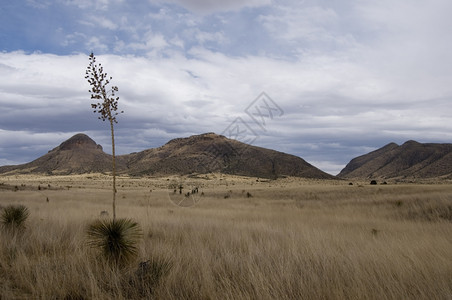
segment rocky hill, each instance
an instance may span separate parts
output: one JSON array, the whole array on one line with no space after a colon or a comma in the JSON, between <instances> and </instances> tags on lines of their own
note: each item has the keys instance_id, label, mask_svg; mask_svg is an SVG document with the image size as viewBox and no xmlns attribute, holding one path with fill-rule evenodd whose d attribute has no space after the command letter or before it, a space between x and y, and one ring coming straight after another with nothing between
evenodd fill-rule
<instances>
[{"instance_id":1,"label":"rocky hill","mask_svg":"<svg viewBox=\"0 0 452 300\"><path fill-rule=\"evenodd\" d=\"M334 177L316 168L300 158L295 156L276 151L249 145L212 133L208 133L184 138L179 138L170 141L162 147L147 150L122 157L127 163L127 173L136 175L149 174L155 175L174 174L207 173L211 172L268 178L275 178L281 176L293 176L311 178L334 178Z\"/></svg>"},{"instance_id":2,"label":"rocky hill","mask_svg":"<svg viewBox=\"0 0 452 300\"><path fill-rule=\"evenodd\" d=\"M267 178L276 178L282 176L293 176L309 178L329 179L336 178L320 170L298 157L269 149L249 145L212 133L208 133L185 138L173 139L163 146L125 155L117 156L117 170L119 174L128 174L137 176L148 175L174 175L201 174L213 172ZM29 163L21 165L0 167L0 174L34 173L55 174L75 174L111 171L111 156L103 152L102 148L86 135L82 134L77 134L43 156Z\"/></svg>"},{"instance_id":3,"label":"rocky hill","mask_svg":"<svg viewBox=\"0 0 452 300\"><path fill-rule=\"evenodd\" d=\"M77 174L95 172L105 172L111 170L111 156L103 152L102 147L94 142L91 138L84 134L77 134L64 142L41 157L29 163L15 166L6 166L0 167L0 174L5 173L17 173L21 174L28 173L53 174Z\"/></svg>"},{"instance_id":4,"label":"rocky hill","mask_svg":"<svg viewBox=\"0 0 452 300\"><path fill-rule=\"evenodd\" d=\"M350 179L353 178L370 179L385 178L431 178L448 177L452 176L452 144L423 143L419 143L415 141L408 141L401 145L391 143L379 149L351 160L346 166L338 175L338 177Z\"/></svg>"}]
</instances>

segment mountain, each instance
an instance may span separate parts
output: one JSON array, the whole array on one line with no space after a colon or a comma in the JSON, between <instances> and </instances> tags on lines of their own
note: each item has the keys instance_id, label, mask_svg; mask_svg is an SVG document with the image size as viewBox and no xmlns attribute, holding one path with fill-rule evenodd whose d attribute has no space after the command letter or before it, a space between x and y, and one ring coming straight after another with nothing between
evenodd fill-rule
<instances>
[{"instance_id":1,"label":"mountain","mask_svg":"<svg viewBox=\"0 0 452 300\"><path fill-rule=\"evenodd\" d=\"M311 165L299 157L272 150L246 144L212 133L208 133L185 138L173 139L161 147L149 149L140 152L117 156L117 170L119 174L127 174L136 176L151 175L163 176L172 175L202 174L211 172L267 178L276 178L282 176L293 176L309 178L328 179L336 178L324 172ZM43 156L29 163L21 165L0 167L0 174L34 173L57 174L76 174L96 172L111 172L111 155L104 153L102 148L86 135L82 134L77 134Z\"/></svg>"},{"instance_id":2,"label":"mountain","mask_svg":"<svg viewBox=\"0 0 452 300\"><path fill-rule=\"evenodd\" d=\"M64 175L71 174L77 174L93 172L105 172L111 170L111 156L103 152L102 146L96 144L91 138L84 134L77 134L39 158L29 163L15 166L6 166L0 167L0 174L9 172L18 173L32 173L55 174L60 174Z\"/></svg>"},{"instance_id":3,"label":"mountain","mask_svg":"<svg viewBox=\"0 0 452 300\"><path fill-rule=\"evenodd\" d=\"M334 177L316 168L298 157L280 152L246 144L212 133L207 133L186 138L179 138L170 141L162 147L147 150L119 158L127 160L127 173L134 175L156 175L202 173L217 172L228 174L269 178L275 178L281 176L293 176L311 178L334 178Z\"/></svg>"},{"instance_id":4,"label":"mountain","mask_svg":"<svg viewBox=\"0 0 452 300\"><path fill-rule=\"evenodd\" d=\"M364 179L389 178L427 178L446 177L452 175L452 144L423 143L419 143L415 141L408 141L401 145L391 143L379 149L351 160L341 172L337 176L341 178L360 178Z\"/></svg>"}]
</instances>

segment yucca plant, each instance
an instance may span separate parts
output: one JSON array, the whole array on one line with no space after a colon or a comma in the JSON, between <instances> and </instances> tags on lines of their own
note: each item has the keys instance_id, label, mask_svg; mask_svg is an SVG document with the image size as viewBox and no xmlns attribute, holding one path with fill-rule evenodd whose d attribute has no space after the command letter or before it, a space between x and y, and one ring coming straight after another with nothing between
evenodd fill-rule
<instances>
[{"instance_id":1,"label":"yucca plant","mask_svg":"<svg viewBox=\"0 0 452 300\"><path fill-rule=\"evenodd\" d=\"M118 103L119 97L115 96L118 91L118 86L110 86L110 82L113 78L108 76L101 64L96 62L96 58L92 52L89 57L89 64L86 71L86 78L91 87L89 91L91 98L97 102L90 105L94 109L94 113L100 113L99 119L103 121L108 120L110 124L112 147L112 165L113 187L113 199L112 204L113 220L104 219L96 221L88 226L87 232L88 238L88 244L101 250L106 259L117 266L126 263L135 257L138 253L138 244L141 237L141 229L138 223L128 219L116 219L116 163L115 152L114 123L117 123L118 107Z\"/></svg>"},{"instance_id":2,"label":"yucca plant","mask_svg":"<svg viewBox=\"0 0 452 300\"><path fill-rule=\"evenodd\" d=\"M87 230L88 240L88 244L93 247L100 249L105 259L109 262L117 266L123 265L129 262L138 255L138 244L142 236L142 232L138 223L130 219L103 219L101 220L97 220L88 226Z\"/></svg>"},{"instance_id":3,"label":"yucca plant","mask_svg":"<svg viewBox=\"0 0 452 300\"><path fill-rule=\"evenodd\" d=\"M96 58L92 52L89 57L89 66L87 67L85 79L87 80L91 87L89 91L92 99L100 102L92 103L91 106L94 110L94 113L98 113L101 115L97 118L103 121L108 120L110 125L112 148L112 164L113 186L113 200L112 204L113 208L113 219L116 219L116 161L115 150L114 127L114 123L118 123L116 117L119 114L118 109L118 103L119 97L115 97L118 90L117 86L109 86L112 77L108 77L101 64L96 64Z\"/></svg>"},{"instance_id":4,"label":"yucca plant","mask_svg":"<svg viewBox=\"0 0 452 300\"><path fill-rule=\"evenodd\" d=\"M149 260L140 263L137 270L135 271L134 276L130 279L129 283L129 287L132 288L134 293L136 294L138 293L140 297L145 297L153 294L155 290L159 285L162 279L168 274L171 269L173 265L170 259L166 258L154 257Z\"/></svg>"},{"instance_id":5,"label":"yucca plant","mask_svg":"<svg viewBox=\"0 0 452 300\"><path fill-rule=\"evenodd\" d=\"M9 205L4 207L0 215L0 219L2 226L8 230L23 230L25 227L25 222L29 215L29 211L27 207L23 205Z\"/></svg>"}]
</instances>

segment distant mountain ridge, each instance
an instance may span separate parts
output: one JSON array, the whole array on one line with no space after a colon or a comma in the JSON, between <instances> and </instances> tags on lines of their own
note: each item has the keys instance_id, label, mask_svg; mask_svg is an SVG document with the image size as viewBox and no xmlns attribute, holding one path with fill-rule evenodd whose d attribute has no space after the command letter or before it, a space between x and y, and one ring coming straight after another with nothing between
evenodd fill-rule
<instances>
[{"instance_id":1,"label":"distant mountain ridge","mask_svg":"<svg viewBox=\"0 0 452 300\"><path fill-rule=\"evenodd\" d=\"M364 155L352 159L346 166L337 176L344 179L359 178L365 179L388 178L427 178L452 177L452 144L426 143L421 143L410 140L399 146L395 143L391 143L381 148Z\"/></svg>"},{"instance_id":2,"label":"distant mountain ridge","mask_svg":"<svg viewBox=\"0 0 452 300\"><path fill-rule=\"evenodd\" d=\"M140 152L117 156L117 170L119 174L127 174L136 176L149 175L184 175L196 173L203 174L212 172L266 178L276 178L282 176L291 176L324 179L331 179L335 177L320 170L306 162L302 158L273 150L263 148L245 144L214 133L206 133L185 138L173 139L161 147L148 149ZM91 138L84 134L77 134L64 142L41 157L29 163L15 166L6 166L0 167L0 174L24 174L28 173L59 174L77 174L99 172L111 172L111 155L105 153Z\"/></svg>"}]
</instances>

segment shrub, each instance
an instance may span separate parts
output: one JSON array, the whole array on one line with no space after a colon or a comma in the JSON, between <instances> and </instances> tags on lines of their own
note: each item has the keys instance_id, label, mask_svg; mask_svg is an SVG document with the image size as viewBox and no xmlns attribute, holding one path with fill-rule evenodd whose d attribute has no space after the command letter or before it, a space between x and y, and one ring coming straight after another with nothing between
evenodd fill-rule
<instances>
[{"instance_id":1,"label":"shrub","mask_svg":"<svg viewBox=\"0 0 452 300\"><path fill-rule=\"evenodd\" d=\"M136 293L137 292L142 297L150 294L152 295L160 283L163 277L166 276L172 267L172 263L169 259L163 258L153 258L149 260L140 263L137 270L135 271L134 275L130 281L130 285Z\"/></svg>"},{"instance_id":2,"label":"shrub","mask_svg":"<svg viewBox=\"0 0 452 300\"><path fill-rule=\"evenodd\" d=\"M97 220L88 226L87 231L89 245L100 250L107 261L118 266L123 265L131 261L138 253L138 244L142 236L142 232L138 223L130 219L105 219L101 220Z\"/></svg>"},{"instance_id":3,"label":"shrub","mask_svg":"<svg viewBox=\"0 0 452 300\"><path fill-rule=\"evenodd\" d=\"M22 230L26 227L24 223L29 216L29 212L28 208L23 205L7 205L3 210L0 217L1 221L3 227L10 230Z\"/></svg>"}]
</instances>

